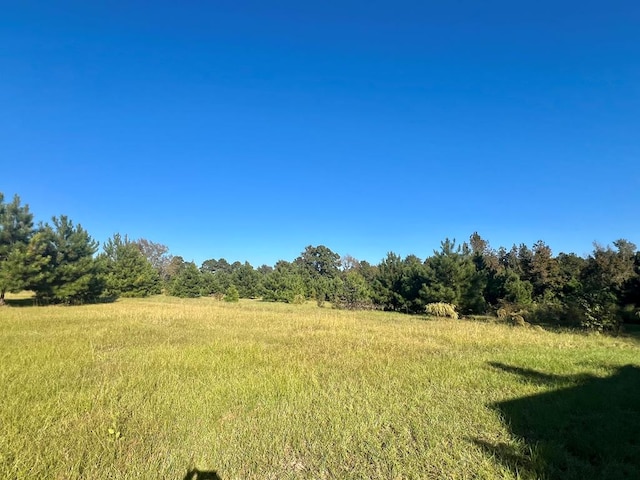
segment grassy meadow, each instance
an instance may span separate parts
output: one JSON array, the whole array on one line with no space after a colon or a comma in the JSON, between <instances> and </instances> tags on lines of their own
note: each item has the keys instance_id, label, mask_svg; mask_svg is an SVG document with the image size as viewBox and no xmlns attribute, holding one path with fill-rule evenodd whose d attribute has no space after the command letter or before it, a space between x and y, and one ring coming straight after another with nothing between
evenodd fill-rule
<instances>
[{"instance_id":1,"label":"grassy meadow","mask_svg":"<svg viewBox=\"0 0 640 480\"><path fill-rule=\"evenodd\" d=\"M15 479L329 479L371 478L390 479L640 478L640 343L634 337L610 337L516 327L485 321L435 319L380 312L350 312L308 305L293 305L248 301L232 304L206 298L187 300L159 296L145 299L76 307L32 307L18 301L0 312L0 478Z\"/></svg>"}]
</instances>

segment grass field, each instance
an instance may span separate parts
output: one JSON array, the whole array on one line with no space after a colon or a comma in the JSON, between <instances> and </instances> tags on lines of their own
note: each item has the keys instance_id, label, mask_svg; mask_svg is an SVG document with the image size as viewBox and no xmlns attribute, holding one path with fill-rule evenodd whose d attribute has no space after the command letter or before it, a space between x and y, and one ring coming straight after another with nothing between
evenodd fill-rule
<instances>
[{"instance_id":1,"label":"grass field","mask_svg":"<svg viewBox=\"0 0 640 480\"><path fill-rule=\"evenodd\" d=\"M380 312L348 312L308 305L291 305L246 301L230 304L209 299L182 300L165 296L78 307L9 306L0 310L0 478L109 479L271 479L428 478L439 479L488 478L640 478L640 344L636 339L551 332L478 321L428 319Z\"/></svg>"}]
</instances>

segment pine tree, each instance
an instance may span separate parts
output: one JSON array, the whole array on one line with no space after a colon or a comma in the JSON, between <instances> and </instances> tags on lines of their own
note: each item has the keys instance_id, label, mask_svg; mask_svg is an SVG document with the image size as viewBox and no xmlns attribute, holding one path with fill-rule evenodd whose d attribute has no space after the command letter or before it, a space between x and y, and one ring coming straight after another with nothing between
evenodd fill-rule
<instances>
[{"instance_id":1,"label":"pine tree","mask_svg":"<svg viewBox=\"0 0 640 480\"><path fill-rule=\"evenodd\" d=\"M46 264L38 275L29 279L28 287L36 293L36 298L40 301L58 303L79 303L97 300L103 292L104 284L99 275L99 265L93 257L99 246L79 224L74 226L73 222L65 216L52 218L53 226L47 224L41 225L32 243L32 247L46 260Z\"/></svg>"},{"instance_id":2,"label":"pine tree","mask_svg":"<svg viewBox=\"0 0 640 480\"><path fill-rule=\"evenodd\" d=\"M5 305L5 292L18 292L25 287L29 271L27 267L29 253L28 244L34 232L33 223L33 216L29 211L28 205L20 205L20 197L15 195L11 203L4 203L4 196L0 191L0 305Z\"/></svg>"},{"instance_id":3,"label":"pine tree","mask_svg":"<svg viewBox=\"0 0 640 480\"><path fill-rule=\"evenodd\" d=\"M263 294L263 299L267 301L277 301L289 303L293 303L298 302L306 298L306 293L305 284L298 265L282 260L277 262L274 269L263 278L262 286Z\"/></svg>"},{"instance_id":4,"label":"pine tree","mask_svg":"<svg viewBox=\"0 0 640 480\"><path fill-rule=\"evenodd\" d=\"M484 292L487 284L486 273L478 269L472 251L466 243L456 247L455 239L451 240L447 238L442 242L440 251L435 251L433 256L425 261L428 281L424 283L420 293L424 303L433 303L442 302L455 305L463 313L482 313L485 308Z\"/></svg>"},{"instance_id":5,"label":"pine tree","mask_svg":"<svg viewBox=\"0 0 640 480\"><path fill-rule=\"evenodd\" d=\"M239 292L235 285L230 285L225 294L224 299L227 302L238 302L240 297Z\"/></svg>"},{"instance_id":6,"label":"pine tree","mask_svg":"<svg viewBox=\"0 0 640 480\"><path fill-rule=\"evenodd\" d=\"M143 297L153 294L160 293L160 274L152 265L143 254L138 244L130 241L126 236L122 238L119 233L110 238L103 246L104 253L99 256L99 261L103 263L106 295L113 297L121 296L126 297Z\"/></svg>"},{"instance_id":7,"label":"pine tree","mask_svg":"<svg viewBox=\"0 0 640 480\"><path fill-rule=\"evenodd\" d=\"M188 297L193 298L201 296L203 286L201 273L193 262L184 263L180 270L171 281L169 289L170 295L181 297Z\"/></svg>"},{"instance_id":8,"label":"pine tree","mask_svg":"<svg viewBox=\"0 0 640 480\"><path fill-rule=\"evenodd\" d=\"M401 257L393 252L388 252L387 256L377 267L373 281L373 299L375 303L386 310L401 311L405 303L400 293L400 284L404 267Z\"/></svg>"}]
</instances>

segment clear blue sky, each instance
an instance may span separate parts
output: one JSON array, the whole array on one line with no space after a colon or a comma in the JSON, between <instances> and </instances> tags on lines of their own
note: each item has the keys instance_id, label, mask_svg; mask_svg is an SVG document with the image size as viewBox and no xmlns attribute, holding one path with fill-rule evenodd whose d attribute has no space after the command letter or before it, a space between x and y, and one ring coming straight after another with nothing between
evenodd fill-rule
<instances>
[{"instance_id":1,"label":"clear blue sky","mask_svg":"<svg viewBox=\"0 0 640 480\"><path fill-rule=\"evenodd\" d=\"M590 253L593 241L608 243L622 237L640 245L640 4L637 0L581 1L319 1L59 1L0 1L0 192L20 195L40 221L64 213L102 242L115 232L165 243L172 253L197 262L220 257L259 264L293 259L308 245L324 244L337 252L377 263L390 251L427 257L445 236L464 241L476 230L495 247L543 239L557 252Z\"/></svg>"}]
</instances>

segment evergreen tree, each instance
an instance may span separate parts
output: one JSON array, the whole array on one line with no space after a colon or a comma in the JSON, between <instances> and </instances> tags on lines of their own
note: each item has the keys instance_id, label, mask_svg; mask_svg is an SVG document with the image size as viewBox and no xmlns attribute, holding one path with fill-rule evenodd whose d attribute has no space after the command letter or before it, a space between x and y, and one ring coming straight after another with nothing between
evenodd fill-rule
<instances>
[{"instance_id":1,"label":"evergreen tree","mask_svg":"<svg viewBox=\"0 0 640 480\"><path fill-rule=\"evenodd\" d=\"M204 273L206 272L213 273L219 273L224 272L230 274L232 271L232 267L226 259L220 258L219 260L213 259L209 259L204 261L200 267L200 271Z\"/></svg>"},{"instance_id":2,"label":"evergreen tree","mask_svg":"<svg viewBox=\"0 0 640 480\"><path fill-rule=\"evenodd\" d=\"M503 282L502 287L503 288L502 299L507 303L515 305L513 306L522 307L531 304L532 300L533 287L529 281L521 279L519 275L514 271L510 269L507 269L502 272L501 277Z\"/></svg>"},{"instance_id":3,"label":"evergreen tree","mask_svg":"<svg viewBox=\"0 0 640 480\"><path fill-rule=\"evenodd\" d=\"M340 308L353 309L367 309L372 308L373 304L372 302L373 292L363 276L355 269L347 271L342 282L341 287L337 294L335 301L336 305Z\"/></svg>"},{"instance_id":4,"label":"evergreen tree","mask_svg":"<svg viewBox=\"0 0 640 480\"><path fill-rule=\"evenodd\" d=\"M234 285L230 285L227 290L223 299L227 302L238 302L240 297L238 289Z\"/></svg>"},{"instance_id":5,"label":"evergreen tree","mask_svg":"<svg viewBox=\"0 0 640 480\"><path fill-rule=\"evenodd\" d=\"M307 293L302 275L299 268L294 264L281 260L276 263L272 272L268 273L264 278L262 285L262 295L264 300L290 303L294 303L303 300L307 297Z\"/></svg>"},{"instance_id":6,"label":"evergreen tree","mask_svg":"<svg viewBox=\"0 0 640 480\"><path fill-rule=\"evenodd\" d=\"M581 278L582 280L582 273L587 263L585 259L572 253L570 254L560 253L557 257L559 282L558 283L557 294L560 299L564 301L568 298L574 297L576 293L582 289Z\"/></svg>"},{"instance_id":7,"label":"evergreen tree","mask_svg":"<svg viewBox=\"0 0 640 480\"><path fill-rule=\"evenodd\" d=\"M29 211L28 205L21 205L19 196L15 195L12 202L4 203L4 196L0 191L0 305L5 305L5 292L17 292L25 288L29 273L27 266L29 262L29 253L28 244L34 232L33 223L33 216Z\"/></svg>"},{"instance_id":8,"label":"evergreen tree","mask_svg":"<svg viewBox=\"0 0 640 480\"><path fill-rule=\"evenodd\" d=\"M236 287L239 293L239 298L254 298L259 296L260 290L261 276L252 266L248 261L242 264L236 261L237 265L233 267L233 270L230 276L230 283Z\"/></svg>"},{"instance_id":9,"label":"evergreen tree","mask_svg":"<svg viewBox=\"0 0 640 480\"><path fill-rule=\"evenodd\" d=\"M531 276L530 281L533 288L533 297L539 300L551 299L556 296L559 290L560 280L560 269L557 259L552 256L552 252L550 247L541 240L534 244L530 267Z\"/></svg>"},{"instance_id":10,"label":"evergreen tree","mask_svg":"<svg viewBox=\"0 0 640 480\"><path fill-rule=\"evenodd\" d=\"M103 292L104 284L99 274L99 265L93 256L97 252L98 245L79 224L75 226L65 215L52 218L53 226L47 224L41 225L32 243L33 249L46 259L46 264L37 276L30 279L27 286L36 293L36 298L41 301L50 302L77 303L97 300Z\"/></svg>"},{"instance_id":11,"label":"evergreen tree","mask_svg":"<svg viewBox=\"0 0 640 480\"><path fill-rule=\"evenodd\" d=\"M160 293L160 274L144 256L138 244L130 241L126 236L122 238L119 234L115 234L112 238L107 240L103 247L104 253L99 256L99 260L104 264L105 294L109 296L138 297L143 297L153 294Z\"/></svg>"},{"instance_id":12,"label":"evergreen tree","mask_svg":"<svg viewBox=\"0 0 640 480\"><path fill-rule=\"evenodd\" d=\"M414 255L409 255L402 261L400 277L397 283L397 293L401 299L400 311L408 313L418 313L424 311L425 303L421 295L421 290L429 280L427 270L421 259Z\"/></svg>"},{"instance_id":13,"label":"evergreen tree","mask_svg":"<svg viewBox=\"0 0 640 480\"><path fill-rule=\"evenodd\" d=\"M433 256L425 261L428 281L424 283L420 295L425 304L442 302L454 305L463 313L480 313L484 311L485 303L483 294L486 286L486 277L483 271L478 271L474 262L471 250L465 242L460 246L455 246L455 240L446 239L441 243L441 251L435 251Z\"/></svg>"},{"instance_id":14,"label":"evergreen tree","mask_svg":"<svg viewBox=\"0 0 640 480\"><path fill-rule=\"evenodd\" d=\"M206 296L216 295L220 295L224 293L226 289L216 274L209 272L201 272L200 277L201 289L202 295L208 295Z\"/></svg>"},{"instance_id":15,"label":"evergreen tree","mask_svg":"<svg viewBox=\"0 0 640 480\"><path fill-rule=\"evenodd\" d=\"M405 304L404 300L401 294L399 293L401 289L400 284L404 268L402 258L393 252L388 252L387 256L378 266L376 270L372 285L374 303L386 310L396 311L400 311Z\"/></svg>"},{"instance_id":16,"label":"evergreen tree","mask_svg":"<svg viewBox=\"0 0 640 480\"><path fill-rule=\"evenodd\" d=\"M180 270L171 281L169 291L170 295L181 297L187 297L192 298L201 296L202 290L202 280L201 273L193 262L189 262L184 264Z\"/></svg>"},{"instance_id":17,"label":"evergreen tree","mask_svg":"<svg viewBox=\"0 0 640 480\"><path fill-rule=\"evenodd\" d=\"M236 261L233 266L224 257L218 260L214 259L205 260L200 267L200 271L202 274L204 293L208 295L215 294L224 294L227 290L237 279L233 277L234 270L243 265Z\"/></svg>"}]
</instances>

